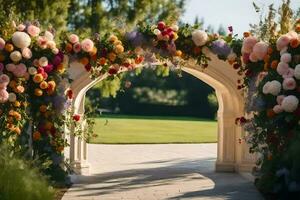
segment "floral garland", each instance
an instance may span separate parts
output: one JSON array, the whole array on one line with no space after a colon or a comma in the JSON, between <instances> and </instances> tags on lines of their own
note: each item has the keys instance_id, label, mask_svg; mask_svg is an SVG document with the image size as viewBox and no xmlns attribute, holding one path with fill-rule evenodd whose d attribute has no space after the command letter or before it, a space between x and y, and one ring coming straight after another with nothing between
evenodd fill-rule
<instances>
[{"instance_id":1,"label":"floral garland","mask_svg":"<svg viewBox=\"0 0 300 200\"><path fill-rule=\"evenodd\" d=\"M295 25L295 31L291 31L281 36L277 36L277 40L269 42L260 41L255 37L246 32L242 48L242 54L245 65L242 70L245 74L244 82L239 87L247 89L247 110L253 117L246 119L243 117L237 119L238 123L242 124L248 133L245 138L247 143L250 143L250 152L257 152L260 156L258 162L260 169L260 176L257 185L264 193L272 193L285 194L287 199L291 193L300 192L300 181L299 177L300 163L299 156L300 150L299 146L300 140L299 129L300 112L299 101L300 95L299 91L300 77L300 19Z\"/></svg>"}]
</instances>

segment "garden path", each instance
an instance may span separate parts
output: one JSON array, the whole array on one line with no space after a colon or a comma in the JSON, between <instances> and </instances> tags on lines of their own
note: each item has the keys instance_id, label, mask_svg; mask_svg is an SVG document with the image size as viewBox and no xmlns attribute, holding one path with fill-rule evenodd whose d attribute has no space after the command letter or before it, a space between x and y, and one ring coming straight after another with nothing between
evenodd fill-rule
<instances>
[{"instance_id":1,"label":"garden path","mask_svg":"<svg viewBox=\"0 0 300 200\"><path fill-rule=\"evenodd\" d=\"M262 199L260 195L250 181L235 173L215 173L214 167L217 151L217 144L170 144L148 145L101 145L89 144L89 161L92 167L90 176L72 176L76 182L63 197L63 200L162 200L193 199L202 200L206 199L215 200L227 199L234 200L257 200Z\"/></svg>"}]
</instances>

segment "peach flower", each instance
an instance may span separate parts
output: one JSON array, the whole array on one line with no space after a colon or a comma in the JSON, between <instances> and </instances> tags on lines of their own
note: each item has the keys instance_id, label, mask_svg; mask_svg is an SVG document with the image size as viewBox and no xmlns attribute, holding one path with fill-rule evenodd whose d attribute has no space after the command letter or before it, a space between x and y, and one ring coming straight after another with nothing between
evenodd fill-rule
<instances>
[{"instance_id":1,"label":"peach flower","mask_svg":"<svg viewBox=\"0 0 300 200\"><path fill-rule=\"evenodd\" d=\"M74 44L78 42L79 42L79 37L75 34L71 34L68 39L69 39L69 41L73 44Z\"/></svg>"},{"instance_id":2,"label":"peach flower","mask_svg":"<svg viewBox=\"0 0 300 200\"><path fill-rule=\"evenodd\" d=\"M8 98L9 98L9 95L7 91L5 90L7 89L0 89L0 103L3 103L7 102Z\"/></svg>"},{"instance_id":3,"label":"peach flower","mask_svg":"<svg viewBox=\"0 0 300 200\"><path fill-rule=\"evenodd\" d=\"M30 49L26 47L27 48L23 48L22 51L22 56L26 59L30 59L32 57L32 53Z\"/></svg>"},{"instance_id":4,"label":"peach flower","mask_svg":"<svg viewBox=\"0 0 300 200\"><path fill-rule=\"evenodd\" d=\"M29 25L27 28L27 32L28 32L30 36L34 37L38 36L40 32L40 28L36 26L32 25Z\"/></svg>"},{"instance_id":5,"label":"peach flower","mask_svg":"<svg viewBox=\"0 0 300 200\"><path fill-rule=\"evenodd\" d=\"M296 82L294 78L285 78L282 85L284 90L294 90L296 87Z\"/></svg>"},{"instance_id":6,"label":"peach flower","mask_svg":"<svg viewBox=\"0 0 300 200\"><path fill-rule=\"evenodd\" d=\"M92 40L88 39L84 39L81 43L81 46L84 51L89 52L93 50L94 44Z\"/></svg>"}]
</instances>

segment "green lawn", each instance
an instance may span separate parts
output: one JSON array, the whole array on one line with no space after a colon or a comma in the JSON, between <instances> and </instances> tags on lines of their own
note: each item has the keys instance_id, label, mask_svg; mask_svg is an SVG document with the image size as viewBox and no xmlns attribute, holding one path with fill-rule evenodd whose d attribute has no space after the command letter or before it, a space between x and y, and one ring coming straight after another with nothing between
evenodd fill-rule
<instances>
[{"instance_id":1,"label":"green lawn","mask_svg":"<svg viewBox=\"0 0 300 200\"><path fill-rule=\"evenodd\" d=\"M90 139L90 143L115 144L126 144L167 143L202 143L217 142L217 122L193 118L161 117L151 117L129 116L106 116L104 115L95 119L95 132L98 136L95 138Z\"/></svg>"}]
</instances>

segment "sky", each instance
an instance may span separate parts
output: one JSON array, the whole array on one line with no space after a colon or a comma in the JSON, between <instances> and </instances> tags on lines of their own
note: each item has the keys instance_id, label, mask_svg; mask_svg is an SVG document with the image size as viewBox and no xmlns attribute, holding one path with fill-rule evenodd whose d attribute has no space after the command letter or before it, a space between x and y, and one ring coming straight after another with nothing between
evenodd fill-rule
<instances>
[{"instance_id":1,"label":"sky","mask_svg":"<svg viewBox=\"0 0 300 200\"><path fill-rule=\"evenodd\" d=\"M226 28L233 25L234 33L242 34L244 32L249 30L249 23L256 24L259 20L259 14L255 12L252 3L253 1L259 6L267 10L268 5L274 3L276 9L283 0L187 0L186 8L184 16L182 17L182 21L188 23L193 23L197 15L200 19L204 18L204 26L212 25L216 32L221 24ZM300 0L291 0L291 8L295 9L300 7Z\"/></svg>"}]
</instances>

